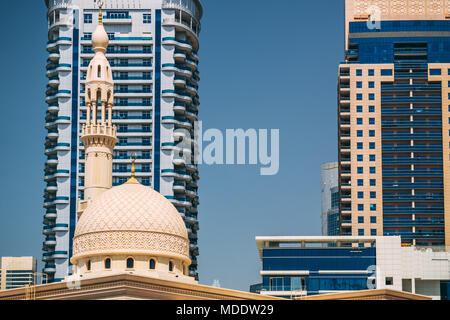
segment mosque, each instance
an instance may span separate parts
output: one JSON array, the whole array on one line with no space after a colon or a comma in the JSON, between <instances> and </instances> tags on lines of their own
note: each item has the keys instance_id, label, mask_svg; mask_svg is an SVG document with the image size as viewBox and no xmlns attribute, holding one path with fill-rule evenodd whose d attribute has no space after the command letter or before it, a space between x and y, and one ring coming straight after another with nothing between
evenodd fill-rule
<instances>
[{"instance_id":1,"label":"mosque","mask_svg":"<svg viewBox=\"0 0 450 320\"><path fill-rule=\"evenodd\" d=\"M0 300L127 300L150 299L181 300L280 300L280 298L198 284L194 278L189 276L188 270L190 263L188 234L184 223L179 213L169 200L151 188L140 184L134 175L134 160L130 179L120 186L112 187L112 169L113 150L118 140L116 126L112 124L112 113L114 97L114 83L110 65L105 55L108 45L108 36L102 24L102 16L100 7L100 22L92 36L92 43L95 54L89 65L86 80L86 88L87 122L83 125L81 140L85 148L85 188L84 199L78 203L78 221L73 241L72 274L61 282L8 290L0 292ZM414 299L389 292L381 296L399 299ZM98 110L102 117L97 120Z\"/></svg>"}]
</instances>

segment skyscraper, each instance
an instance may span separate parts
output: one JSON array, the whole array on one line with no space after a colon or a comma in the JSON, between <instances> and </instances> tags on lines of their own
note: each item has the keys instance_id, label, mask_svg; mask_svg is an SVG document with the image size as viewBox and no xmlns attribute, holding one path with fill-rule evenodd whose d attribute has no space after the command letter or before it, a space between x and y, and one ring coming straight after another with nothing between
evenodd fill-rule
<instances>
[{"instance_id":1,"label":"skyscraper","mask_svg":"<svg viewBox=\"0 0 450 320\"><path fill-rule=\"evenodd\" d=\"M322 188L321 192L322 198L322 236L332 236L339 235L339 198L338 175L338 165L337 161L332 163L328 163L322 164L321 169Z\"/></svg>"},{"instance_id":2,"label":"skyscraper","mask_svg":"<svg viewBox=\"0 0 450 320\"><path fill-rule=\"evenodd\" d=\"M119 185L126 181L131 169L131 156L136 155L136 177L142 184L150 186L168 198L177 208L184 220L189 232L191 265L189 273L197 278L197 257L199 253L197 244L198 218L198 171L195 163L172 157L181 150L176 145L178 139L189 142L190 148L182 148L183 153L193 156L194 142L187 139L186 134L175 130L183 129L193 137L194 123L197 119L199 103L198 88L199 77L198 64L199 37L202 8L199 0L105 0L103 8L102 20L109 37L108 58L115 84L114 107L112 121L117 127L118 141L113 154L113 185ZM84 182L85 151L80 139L82 125L86 123L87 115L85 84L88 66L94 54L91 42L92 33L97 25L99 17L96 0L46 0L49 30L47 49L49 56L47 62L47 75L49 81L46 93L48 108L46 115L46 127L48 132L44 147L46 155L44 205L45 209L43 233L46 237L43 246L44 272L48 274L50 281L60 281L71 272L70 257L80 198L85 197ZM100 104L97 117L102 118Z\"/></svg>"},{"instance_id":3,"label":"skyscraper","mask_svg":"<svg viewBox=\"0 0 450 320\"><path fill-rule=\"evenodd\" d=\"M343 235L401 235L403 245L450 246L450 102L450 1L381 0L377 1L355 0L346 0L345 16L345 61L339 67L339 178L341 223L339 232Z\"/></svg>"}]
</instances>

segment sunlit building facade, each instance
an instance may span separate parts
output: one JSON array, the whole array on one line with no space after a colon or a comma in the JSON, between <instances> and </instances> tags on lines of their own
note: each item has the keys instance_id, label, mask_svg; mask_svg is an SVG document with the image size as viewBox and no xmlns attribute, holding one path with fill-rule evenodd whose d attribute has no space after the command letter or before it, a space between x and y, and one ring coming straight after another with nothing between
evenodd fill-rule
<instances>
[{"instance_id":1,"label":"sunlit building facade","mask_svg":"<svg viewBox=\"0 0 450 320\"><path fill-rule=\"evenodd\" d=\"M178 138L186 138L181 134L174 134L175 129L184 129L193 136L194 123L198 118L199 99L198 92L199 75L198 66L199 35L202 6L198 0L124 0L104 0L102 20L110 41L106 56L111 66L114 82L114 108L112 120L117 127L117 142L113 155L113 186L125 183L131 169L131 157L136 156L136 177L143 185L152 187L172 202L184 219L189 234L191 266L189 272L191 276L197 277L197 257L199 253L197 244L198 218L198 183L199 177L197 166L191 162L173 158L174 153L182 151L193 157L194 143L190 142L191 147L180 150L175 146ZM48 109L45 116L47 133L45 148L46 155L43 232L45 236L43 247L44 272L48 275L50 281L60 281L71 272L72 240L74 236L79 199L84 198L85 170L85 151L80 139L82 125L86 123L87 111L85 96L86 76L89 62L95 54L91 43L92 34L99 21L97 3L92 0L46 0L48 21L47 68L48 84L46 94Z\"/></svg>"},{"instance_id":2,"label":"sunlit building facade","mask_svg":"<svg viewBox=\"0 0 450 320\"><path fill-rule=\"evenodd\" d=\"M20 288L24 287L28 285L32 285L36 284L37 276L36 274L37 270L37 260L33 257L0 257L0 290L7 290Z\"/></svg>"},{"instance_id":3,"label":"sunlit building facade","mask_svg":"<svg viewBox=\"0 0 450 320\"><path fill-rule=\"evenodd\" d=\"M436 1L346 0L345 39L346 44L345 61L339 67L338 93L339 115L339 179L340 201L340 234L356 236L401 236L403 245L430 246L450 246L450 69L450 9L448 1Z\"/></svg>"}]
</instances>

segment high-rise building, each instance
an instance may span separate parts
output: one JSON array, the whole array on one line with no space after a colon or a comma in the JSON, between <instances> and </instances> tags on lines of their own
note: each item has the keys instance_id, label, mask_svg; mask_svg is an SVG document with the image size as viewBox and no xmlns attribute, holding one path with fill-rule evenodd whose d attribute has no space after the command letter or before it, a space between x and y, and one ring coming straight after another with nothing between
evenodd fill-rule
<instances>
[{"instance_id":1,"label":"high-rise building","mask_svg":"<svg viewBox=\"0 0 450 320\"><path fill-rule=\"evenodd\" d=\"M329 235L330 236L339 235L339 197L338 174L338 165L337 161L332 163L328 163L322 164L321 168L322 188L321 192L322 198L322 235L325 236Z\"/></svg>"},{"instance_id":2,"label":"high-rise building","mask_svg":"<svg viewBox=\"0 0 450 320\"><path fill-rule=\"evenodd\" d=\"M0 257L0 290L5 290L18 288L23 287L27 285L32 285L36 284L37 275L35 274L37 269L37 260L33 257Z\"/></svg>"},{"instance_id":3,"label":"high-rise building","mask_svg":"<svg viewBox=\"0 0 450 320\"><path fill-rule=\"evenodd\" d=\"M450 47L450 8L446 1L381 0L377 1L355 0L346 0L345 17L345 62L340 64L338 85L339 95L339 151L340 235L367 236L400 235L403 245L432 246L450 246Z\"/></svg>"},{"instance_id":4,"label":"high-rise building","mask_svg":"<svg viewBox=\"0 0 450 320\"><path fill-rule=\"evenodd\" d=\"M151 186L170 200L176 207L184 219L189 232L191 266L189 271L191 276L197 277L197 257L199 253L197 244L198 218L198 171L194 161L186 161L186 157L194 157L194 143L188 136L194 137L194 124L197 120L199 103L198 88L199 77L198 64L199 37L202 8L200 0L105 0L103 7L102 19L109 38L109 46L106 55L109 61L114 82L114 109L111 121L116 125L118 141L113 152L113 186L125 183L131 169L131 157L136 155L136 178L144 185ZM88 117L85 96L85 85L89 62L95 56L90 39L99 19L97 2L92 0L46 0L48 21L47 68L48 85L46 93L48 108L45 118L48 132L45 144L46 153L44 204L45 209L43 233L46 237L43 245L45 266L43 271L48 275L50 281L60 281L71 272L72 241L77 219L78 202L85 197L84 183L85 151L80 139L82 126ZM183 151L184 159L174 158L174 154ZM183 149L176 146L178 140L183 139ZM100 104L98 118L102 118Z\"/></svg>"}]
</instances>

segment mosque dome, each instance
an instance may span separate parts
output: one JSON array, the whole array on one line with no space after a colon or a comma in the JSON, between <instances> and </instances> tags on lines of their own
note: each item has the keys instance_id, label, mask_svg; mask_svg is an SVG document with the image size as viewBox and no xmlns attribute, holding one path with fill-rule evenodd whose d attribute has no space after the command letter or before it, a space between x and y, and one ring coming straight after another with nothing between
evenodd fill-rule
<instances>
[{"instance_id":1,"label":"mosque dome","mask_svg":"<svg viewBox=\"0 0 450 320\"><path fill-rule=\"evenodd\" d=\"M72 264L85 257L115 255L136 255L172 258L182 262L188 266L191 262L189 256L189 241L186 227L180 214L172 204L163 196L151 188L141 185L133 177L129 182L111 189L103 193L91 202L78 221L73 242L73 253Z\"/></svg>"}]
</instances>

